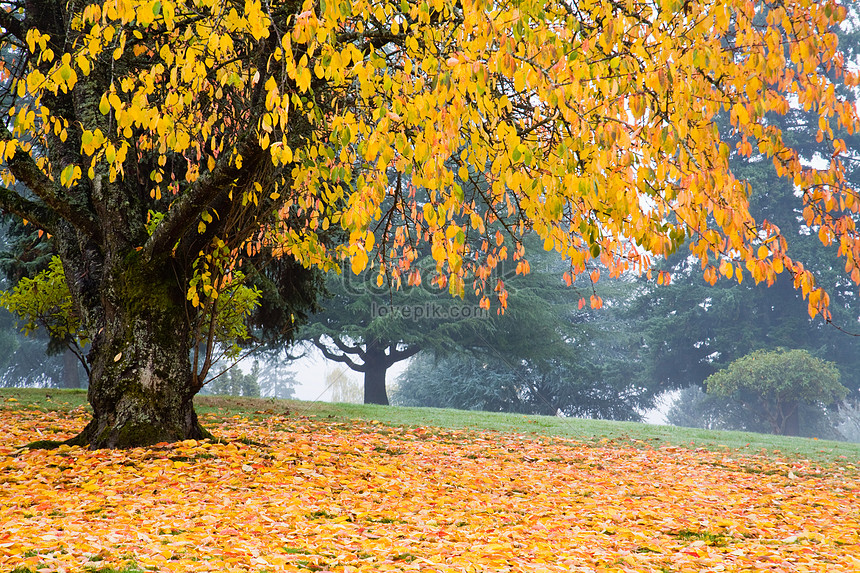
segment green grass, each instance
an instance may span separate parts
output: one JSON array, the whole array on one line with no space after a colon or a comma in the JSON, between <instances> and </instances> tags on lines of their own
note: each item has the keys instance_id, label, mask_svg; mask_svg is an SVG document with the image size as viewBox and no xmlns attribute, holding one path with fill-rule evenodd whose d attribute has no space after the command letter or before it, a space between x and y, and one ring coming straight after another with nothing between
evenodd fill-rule
<instances>
[{"instance_id":1,"label":"green grass","mask_svg":"<svg viewBox=\"0 0 860 573\"><path fill-rule=\"evenodd\" d=\"M200 396L194 399L198 413L231 416L265 417L271 415L311 416L341 422L352 420L370 422L375 421L388 426L424 426L445 429L512 432L540 438L569 438L595 445L615 444L642 447L672 446L713 450L728 450L793 459L805 459L820 463L839 462L845 464L860 463L860 444L742 432L712 431L699 429L612 421L428 408L411 408L369 405L335 404L258 398L252 399L229 397ZM37 409L44 411L67 410L86 406L86 392L81 390L27 389L0 389L0 408ZM17 402L7 402L11 397Z\"/></svg>"},{"instance_id":2,"label":"green grass","mask_svg":"<svg viewBox=\"0 0 860 573\"><path fill-rule=\"evenodd\" d=\"M681 539L689 541L695 541L699 540L703 541L710 546L723 547L728 545L730 538L722 533L701 532L688 530L685 529L678 532L677 536Z\"/></svg>"},{"instance_id":3,"label":"green grass","mask_svg":"<svg viewBox=\"0 0 860 573\"><path fill-rule=\"evenodd\" d=\"M368 421L375 420L387 425L425 426L480 431L488 430L517 433L540 437L563 437L597 445L611 444L660 447L669 446L715 450L735 450L749 454L767 454L827 463L835 461L852 464L860 462L860 444L742 432L717 431L638 423L583 419L428 408L412 408L343 404L289 402L294 414Z\"/></svg>"},{"instance_id":4,"label":"green grass","mask_svg":"<svg viewBox=\"0 0 860 573\"><path fill-rule=\"evenodd\" d=\"M0 408L13 408L38 409L44 411L70 410L82 406L88 406L87 402L86 391L82 390L72 390L25 388L5 388L0 390Z\"/></svg>"}]
</instances>

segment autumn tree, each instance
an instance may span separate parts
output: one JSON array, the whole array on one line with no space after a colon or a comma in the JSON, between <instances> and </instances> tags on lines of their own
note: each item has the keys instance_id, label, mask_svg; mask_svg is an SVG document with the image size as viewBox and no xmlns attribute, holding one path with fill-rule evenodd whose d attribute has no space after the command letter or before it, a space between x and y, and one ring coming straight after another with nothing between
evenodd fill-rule
<instances>
[{"instance_id":1,"label":"autumn tree","mask_svg":"<svg viewBox=\"0 0 860 573\"><path fill-rule=\"evenodd\" d=\"M748 415L755 416L761 411L774 434L789 435L799 435L799 411L802 404L813 405L819 408L829 406L845 398L848 390L839 383L839 373L834 364L816 358L804 350L789 350L781 349L774 351L756 351L734 361L726 368L708 377L706 381L707 392L712 395L731 397L742 404Z\"/></svg>"},{"instance_id":2,"label":"autumn tree","mask_svg":"<svg viewBox=\"0 0 860 573\"><path fill-rule=\"evenodd\" d=\"M107 0L80 5L52 0L26 0L0 9L4 120L0 148L4 181L0 207L52 235L74 305L89 340L93 421L75 441L93 447L134 445L204 436L191 404L210 362L208 348L219 294L232 287L239 253L294 257L305 265L329 268L348 256L353 272L381 262L395 283L416 281L409 265L426 242L448 287L455 295L476 289L487 307L496 288L504 305L504 286L487 282L494 266L508 257L527 270L520 236L532 230L570 261L569 281L599 258L615 275L631 268L644 271L652 259L677 249L687 238L709 281L721 274L769 282L785 271L816 313L826 313L828 297L801 261L790 254L778 226L749 214L746 185L728 167L729 150L712 121L719 110L727 110L742 153L758 149L796 184L803 215L824 242L838 244L851 280L860 282L860 246L853 219L860 203L842 175L846 146L833 129L858 127L857 110L835 95L832 77L854 86L833 32L847 11L837 1L793 0L763 7L747 1L525 2L254 1L238 4L201 0ZM787 112L795 104L815 112L829 151L824 168L805 166L767 114ZM492 230L497 222L506 229L476 242L466 238ZM339 244L326 243L325 230L341 229ZM454 178L482 182L465 190ZM390 169L405 176L391 185Z\"/></svg>"},{"instance_id":3,"label":"autumn tree","mask_svg":"<svg viewBox=\"0 0 860 573\"><path fill-rule=\"evenodd\" d=\"M211 7L154 3L91 4L83 7L48 1L5 5L2 20L4 51L12 54L2 98L10 114L3 135L5 181L9 186L0 193L0 206L50 234L62 262L74 312L91 344L88 360L91 372L89 396L95 419L74 442L95 446L127 446L206 435L197 422L191 399L202 387L213 361L218 309L230 310L228 293L237 291L238 269L230 267L241 244L250 259L274 248L255 239L255 247L243 244L261 230L261 221L274 219L277 178L283 175L260 145L256 130L248 130L247 113L259 115L265 106L261 94L251 89L245 73L255 66L251 47L258 30L224 23ZM199 38L235 39L236 65L215 65ZM308 302L296 297L287 322L303 313ZM302 268L294 263L290 279L301 285ZM199 23L200 36L186 36ZM208 20L199 20L200 11L208 12Z\"/></svg>"}]
</instances>

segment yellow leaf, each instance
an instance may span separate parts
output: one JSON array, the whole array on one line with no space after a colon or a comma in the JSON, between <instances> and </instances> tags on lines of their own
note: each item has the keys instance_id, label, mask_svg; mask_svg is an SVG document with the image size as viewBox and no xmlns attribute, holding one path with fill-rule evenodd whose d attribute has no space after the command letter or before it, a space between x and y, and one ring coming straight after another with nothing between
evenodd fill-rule
<instances>
[{"instance_id":1,"label":"yellow leaf","mask_svg":"<svg viewBox=\"0 0 860 573\"><path fill-rule=\"evenodd\" d=\"M784 268L784 264L782 260L783 259L775 258L773 261L773 269L776 274L779 274L783 272Z\"/></svg>"},{"instance_id":2,"label":"yellow leaf","mask_svg":"<svg viewBox=\"0 0 860 573\"><path fill-rule=\"evenodd\" d=\"M362 251L357 251L351 258L351 268L353 273L357 275L361 273L366 267L368 262L368 257L366 252Z\"/></svg>"},{"instance_id":3,"label":"yellow leaf","mask_svg":"<svg viewBox=\"0 0 860 573\"><path fill-rule=\"evenodd\" d=\"M737 119L739 125L745 125L749 123L749 115L744 105L739 102L734 105L732 109L733 113Z\"/></svg>"},{"instance_id":4,"label":"yellow leaf","mask_svg":"<svg viewBox=\"0 0 860 573\"><path fill-rule=\"evenodd\" d=\"M61 171L60 181L63 186L69 187L73 184L74 180L75 166L73 165L69 165Z\"/></svg>"}]
</instances>

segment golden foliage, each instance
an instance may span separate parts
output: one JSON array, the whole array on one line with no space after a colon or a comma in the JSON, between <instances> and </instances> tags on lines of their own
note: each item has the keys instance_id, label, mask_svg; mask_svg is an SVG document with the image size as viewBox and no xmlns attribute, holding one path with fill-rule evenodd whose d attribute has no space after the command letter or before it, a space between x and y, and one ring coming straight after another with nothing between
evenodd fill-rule
<instances>
[{"instance_id":1,"label":"golden foliage","mask_svg":"<svg viewBox=\"0 0 860 573\"><path fill-rule=\"evenodd\" d=\"M826 312L828 298L801 262L790 257L778 227L749 215L746 186L728 168L729 153L765 155L800 188L805 221L828 243L837 242L849 276L859 281L860 240L854 224L860 201L844 181L842 161L849 154L839 130L853 133L860 125L855 107L837 98L832 78L856 86L858 73L846 71L833 29L845 16L846 8L835 1L790 0L769 6L749 0L586 0L579 2L489 2L482 0L411 2L376 0L305 2L299 11L289 4L246 1L243 8L214 0L111 0L89 5L70 22L78 40L55 54L46 35L32 28L26 36L32 67L15 88L24 99L11 113L16 139L0 143L0 156L31 148L24 136L39 128L65 141L67 130L81 128L81 165L41 165L68 188L103 164L111 180L123 176L128 153L153 153L160 158L149 175L155 200L170 177L167 158L181 155L190 162L183 181L169 184L174 194L225 162L240 171L246 159L238 144L249 129L283 175L240 188L232 200L255 205L267 195L277 202L285 225L254 237L309 264L328 266L347 256L356 274L375 261L388 263L396 280L409 273L418 243L429 242L442 285L461 295L470 276L482 290L492 268L507 257L522 261L521 235L530 229L570 260L572 274L582 273L598 257L615 275L629 268L646 271L653 257L668 254L688 239L708 281L724 277L768 282L787 270L809 302L810 313ZM98 108L109 120L109 134L94 125L71 126L48 108L46 94L65 93L107 60L127 61L133 56L153 63L111 79ZM786 112L793 104L817 112L825 167L806 167L765 115ZM732 151L722 142L714 121L719 112L727 113L739 144ZM349 239L331 252L316 234L334 224L344 227ZM477 249L469 239L487 233L500 220L508 234ZM307 216L297 229L295 214Z\"/></svg>"}]
</instances>

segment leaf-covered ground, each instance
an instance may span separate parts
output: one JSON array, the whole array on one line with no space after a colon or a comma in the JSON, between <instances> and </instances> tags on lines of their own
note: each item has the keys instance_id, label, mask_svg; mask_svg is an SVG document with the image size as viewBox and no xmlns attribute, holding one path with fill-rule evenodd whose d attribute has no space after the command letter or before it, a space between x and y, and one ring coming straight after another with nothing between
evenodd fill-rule
<instances>
[{"instance_id":1,"label":"leaf-covered ground","mask_svg":"<svg viewBox=\"0 0 860 573\"><path fill-rule=\"evenodd\" d=\"M465 432L273 415L257 420L204 415L204 424L231 443L189 442L129 451L91 451L65 447L51 451L20 450L19 445L36 439L63 439L81 428L89 416L83 411L52 412L1 410L0 466L0 570L77 571L110 567L162 571L605 571L657 572L746 571L860 571L860 488L856 468L849 464L821 467L802 462L676 448L595 447L567 440L535 440L512 434Z\"/></svg>"}]
</instances>

